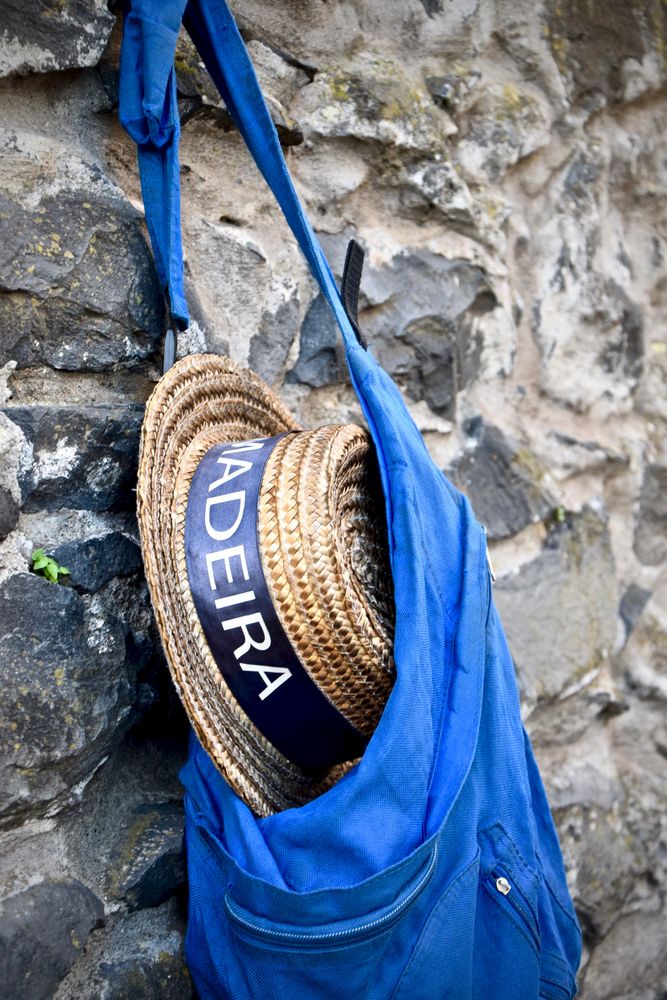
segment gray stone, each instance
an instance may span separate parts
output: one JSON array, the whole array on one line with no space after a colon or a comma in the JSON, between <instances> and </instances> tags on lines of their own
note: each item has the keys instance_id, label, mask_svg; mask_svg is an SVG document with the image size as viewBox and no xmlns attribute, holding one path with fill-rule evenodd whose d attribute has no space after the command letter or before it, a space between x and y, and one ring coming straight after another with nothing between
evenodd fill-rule
<instances>
[{"instance_id":1,"label":"gray stone","mask_svg":"<svg viewBox=\"0 0 667 1000\"><path fill-rule=\"evenodd\" d=\"M51 1000L58 985L69 970L84 947L91 931L103 924L103 906L93 893L78 881L61 882L41 882L0 902L0 996L25 1000Z\"/></svg>"},{"instance_id":2,"label":"gray stone","mask_svg":"<svg viewBox=\"0 0 667 1000\"><path fill-rule=\"evenodd\" d=\"M187 758L189 726L165 664L163 664L164 692L153 712L143 715L137 724L128 729L114 751L112 761L97 770L83 791L80 808L66 811L58 816L58 829L67 849L68 863L87 884L101 885L105 898L113 899L110 909L126 908L120 888L125 874L131 874L135 852L143 852L144 866L138 866L137 872L151 874L151 864L156 863L155 874L159 874L162 854L168 862L163 868L163 874L170 872L171 886L180 876L177 871L176 842L170 839L170 830L176 835L183 826L181 801L183 790L178 775ZM148 892L154 901L156 894Z\"/></svg>"},{"instance_id":3,"label":"gray stone","mask_svg":"<svg viewBox=\"0 0 667 1000\"><path fill-rule=\"evenodd\" d=\"M303 84L308 82L308 76L298 66L286 61L277 51L256 40L250 43L251 58L267 100L267 104L282 145L295 146L303 142L303 134L298 124L286 111L286 104ZM194 118L213 122L227 130L234 128L234 122L189 37L181 30L177 44L176 55L177 87L180 117L182 125Z\"/></svg>"},{"instance_id":4,"label":"gray stone","mask_svg":"<svg viewBox=\"0 0 667 1000\"><path fill-rule=\"evenodd\" d=\"M467 431L473 443L453 468L453 478L470 499L477 518L486 525L489 538L498 539L509 537L532 523L542 520L553 510L554 502L544 482L545 471L531 451L508 438L500 430L477 418L468 424Z\"/></svg>"},{"instance_id":5,"label":"gray stone","mask_svg":"<svg viewBox=\"0 0 667 1000\"><path fill-rule=\"evenodd\" d=\"M105 0L3 0L0 16L0 76L16 73L41 72L70 69L95 65L103 51L114 24L114 19Z\"/></svg>"},{"instance_id":6,"label":"gray stone","mask_svg":"<svg viewBox=\"0 0 667 1000\"><path fill-rule=\"evenodd\" d=\"M0 348L0 364L13 359L21 368L44 362L60 370L106 371L121 363L130 368L140 365L154 354L162 337L162 303L155 269L135 211L124 201L95 193L95 189L64 192L57 197L46 197L32 210L6 198L0 199L0 325L5 331Z\"/></svg>"},{"instance_id":7,"label":"gray stone","mask_svg":"<svg viewBox=\"0 0 667 1000\"><path fill-rule=\"evenodd\" d=\"M574 0L549 0L544 6L547 40L562 76L568 85L570 99L591 112L606 102L617 103L623 94L624 80L623 69L626 62L640 63L654 45L659 54L664 30L664 13L659 9L650 21L652 31L646 31L647 12L644 3L633 0L611 0L607 4L596 0L583 5Z\"/></svg>"},{"instance_id":8,"label":"gray stone","mask_svg":"<svg viewBox=\"0 0 667 1000\"><path fill-rule=\"evenodd\" d=\"M28 573L14 575L0 585L0 617L4 625L0 641L0 670L3 695L0 705L0 815L8 822L17 822L27 814L69 801L79 783L87 779L122 736L134 697L134 680L126 666L124 629L115 617L99 608L89 611L81 597L72 589Z\"/></svg>"},{"instance_id":9,"label":"gray stone","mask_svg":"<svg viewBox=\"0 0 667 1000\"><path fill-rule=\"evenodd\" d=\"M627 292L613 281L607 281L604 288L605 294L614 305L619 317L618 324L619 330L617 336L607 339L599 355L598 360L603 371L613 374L618 373L629 382L634 383L642 373L644 348L643 341L643 318L641 308L629 298Z\"/></svg>"},{"instance_id":10,"label":"gray stone","mask_svg":"<svg viewBox=\"0 0 667 1000\"><path fill-rule=\"evenodd\" d=\"M7 488L0 486L0 541L3 541L7 536L16 526L19 516L19 506L17 501L13 495Z\"/></svg>"},{"instance_id":11,"label":"gray stone","mask_svg":"<svg viewBox=\"0 0 667 1000\"><path fill-rule=\"evenodd\" d=\"M602 939L618 919L618 898L625 899L632 890L633 881L641 876L641 864L637 863L636 847L627 831L619 829L619 815L612 810L603 810L591 805L574 807L570 822L576 822L576 832L578 844L577 887L577 907L579 916L588 941L595 944ZM619 786L616 790L619 799L624 794Z\"/></svg>"},{"instance_id":12,"label":"gray stone","mask_svg":"<svg viewBox=\"0 0 667 1000\"><path fill-rule=\"evenodd\" d=\"M184 920L173 900L160 907L126 914L113 921L105 933L92 935L85 952L54 995L54 1000L195 1000L195 994L183 956Z\"/></svg>"},{"instance_id":13,"label":"gray stone","mask_svg":"<svg viewBox=\"0 0 667 1000\"><path fill-rule=\"evenodd\" d=\"M480 183L490 182L497 183L511 167L521 160L547 145L550 139L550 108L538 90L522 82L520 86L507 82L501 88L492 83L479 90L478 99L466 115L463 124L463 136L457 147L457 158L465 178Z\"/></svg>"},{"instance_id":14,"label":"gray stone","mask_svg":"<svg viewBox=\"0 0 667 1000\"><path fill-rule=\"evenodd\" d=\"M619 609L619 613L625 626L626 638L633 630L651 596L651 592L641 587L633 582L626 590L622 597Z\"/></svg>"},{"instance_id":15,"label":"gray stone","mask_svg":"<svg viewBox=\"0 0 667 1000\"><path fill-rule=\"evenodd\" d=\"M351 137L402 149L433 153L441 151L447 134L455 129L446 113L436 108L427 90L407 73L404 65L390 58L378 56L367 50L359 58L352 57L336 65L331 65L318 72L313 82L299 92L293 108L305 134L330 138Z\"/></svg>"},{"instance_id":16,"label":"gray stone","mask_svg":"<svg viewBox=\"0 0 667 1000\"><path fill-rule=\"evenodd\" d=\"M620 467L628 465L629 459L627 455L610 448L595 440L582 440L557 431L549 431L548 463L551 475L555 478L561 480L583 472L596 472L604 474L619 471Z\"/></svg>"},{"instance_id":17,"label":"gray stone","mask_svg":"<svg viewBox=\"0 0 667 1000\"><path fill-rule=\"evenodd\" d=\"M134 509L139 436L142 419L142 408L137 405L66 407L8 407L4 412L23 432L33 448L32 463L23 470L20 480L24 509L28 512L40 510L58 510L66 507L94 511L114 511ZM39 539L39 547L45 547L46 539Z\"/></svg>"},{"instance_id":18,"label":"gray stone","mask_svg":"<svg viewBox=\"0 0 667 1000\"><path fill-rule=\"evenodd\" d=\"M298 294L294 291L274 312L265 310L262 316L259 331L251 338L248 361L250 368L272 385L282 374L289 350L296 336L299 310ZM301 334L301 346L304 350L305 321ZM300 378L299 381L308 381Z\"/></svg>"},{"instance_id":19,"label":"gray stone","mask_svg":"<svg viewBox=\"0 0 667 1000\"><path fill-rule=\"evenodd\" d=\"M576 226L556 215L544 223L552 249L560 248L550 261L542 266L540 278L541 285L533 306L533 331L542 358L541 386L553 399L580 412L586 412L597 403L625 412L645 368L643 308L619 282L600 269L593 249L601 239L601 224L597 216L597 209L584 211L577 200L569 210L577 219Z\"/></svg>"},{"instance_id":20,"label":"gray stone","mask_svg":"<svg viewBox=\"0 0 667 1000\"><path fill-rule=\"evenodd\" d=\"M114 577L128 575L142 569L141 551L137 542L120 532L111 532L103 536L83 538L67 542L56 547L51 554L60 565L66 566L70 571L69 582L73 585L89 592L97 592Z\"/></svg>"},{"instance_id":21,"label":"gray stone","mask_svg":"<svg viewBox=\"0 0 667 1000\"><path fill-rule=\"evenodd\" d=\"M620 665L624 670L626 683L635 696L650 701L667 702L667 583L663 580L659 580L652 594L642 610L620 658Z\"/></svg>"},{"instance_id":22,"label":"gray stone","mask_svg":"<svg viewBox=\"0 0 667 1000\"><path fill-rule=\"evenodd\" d=\"M287 373L286 382L300 382L315 388L337 382L346 381L347 371L342 343L342 337L330 308L322 294L319 292L308 308L300 331L299 352L296 365Z\"/></svg>"},{"instance_id":23,"label":"gray stone","mask_svg":"<svg viewBox=\"0 0 667 1000\"><path fill-rule=\"evenodd\" d=\"M487 276L481 268L462 260L450 260L432 252L420 251L398 255L380 272L368 266L363 277L360 323L378 361L415 401L424 400L435 413L449 417L454 413L457 392L472 383L480 370L483 339L475 321L496 308L497 301Z\"/></svg>"},{"instance_id":24,"label":"gray stone","mask_svg":"<svg viewBox=\"0 0 667 1000\"><path fill-rule=\"evenodd\" d=\"M458 72L453 72L438 76L430 76L426 78L426 85L435 102L449 112L455 114L462 102L469 93L479 82L481 78L481 73L472 67L459 64L457 68Z\"/></svg>"},{"instance_id":25,"label":"gray stone","mask_svg":"<svg viewBox=\"0 0 667 1000\"><path fill-rule=\"evenodd\" d=\"M139 957L126 960L121 959L113 963L101 963L98 980L104 992L98 995L108 1000L181 1000L196 999L189 973L181 955L173 955L163 950L157 962L144 959Z\"/></svg>"},{"instance_id":26,"label":"gray stone","mask_svg":"<svg viewBox=\"0 0 667 1000\"><path fill-rule=\"evenodd\" d=\"M649 464L645 469L640 494L639 510L635 529L634 550L640 560L647 565L657 565L667 557L667 465Z\"/></svg>"},{"instance_id":27,"label":"gray stone","mask_svg":"<svg viewBox=\"0 0 667 1000\"><path fill-rule=\"evenodd\" d=\"M600 174L600 164L594 159L583 152L579 151L570 164L564 179L564 193L579 206L586 207L590 206L595 183L598 179Z\"/></svg>"},{"instance_id":28,"label":"gray stone","mask_svg":"<svg viewBox=\"0 0 667 1000\"><path fill-rule=\"evenodd\" d=\"M476 208L470 191L451 163L435 161L429 159L412 165L405 171L405 182L410 192L416 192L428 206L437 210L453 227L463 232L474 231L476 226ZM411 201L406 195L403 199L404 204L410 205Z\"/></svg>"},{"instance_id":29,"label":"gray stone","mask_svg":"<svg viewBox=\"0 0 667 1000\"><path fill-rule=\"evenodd\" d=\"M424 9L429 17L432 18L437 14L442 12L443 6L442 0L420 0Z\"/></svg>"},{"instance_id":30,"label":"gray stone","mask_svg":"<svg viewBox=\"0 0 667 1000\"><path fill-rule=\"evenodd\" d=\"M583 687L594 678L613 649L616 635L618 598L614 564L607 525L589 508L579 515L572 515L566 523L553 527L539 556L521 567L516 574L499 579L495 588L495 600L507 635L523 697L528 705L554 700Z\"/></svg>"},{"instance_id":31,"label":"gray stone","mask_svg":"<svg viewBox=\"0 0 667 1000\"><path fill-rule=\"evenodd\" d=\"M667 915L661 907L655 911L628 913L619 918L603 941L599 943L583 976L582 1000L664 1000L667 981L667 951L664 945L667 934ZM605 879L606 871L599 874Z\"/></svg>"},{"instance_id":32,"label":"gray stone","mask_svg":"<svg viewBox=\"0 0 667 1000\"><path fill-rule=\"evenodd\" d=\"M536 704L527 721L527 727L531 738L538 747L557 746L570 746L590 729L596 720L607 720L629 710L630 706L623 692L603 670L599 675L579 689L574 685L575 689L571 695Z\"/></svg>"},{"instance_id":33,"label":"gray stone","mask_svg":"<svg viewBox=\"0 0 667 1000\"><path fill-rule=\"evenodd\" d=\"M140 689L135 707L143 709L154 702L159 693L170 681L162 653L162 648L154 617L146 582L142 574L134 573L128 577L114 576L94 595L84 595L84 600L91 613L111 614L121 622L125 630L126 664L133 674L141 673Z\"/></svg>"},{"instance_id":34,"label":"gray stone","mask_svg":"<svg viewBox=\"0 0 667 1000\"><path fill-rule=\"evenodd\" d=\"M185 878L183 850L183 827L184 821L182 805L174 803L156 803L136 807L128 820L125 837L110 865L111 894L124 902L130 910L158 906L175 893L183 886Z\"/></svg>"}]
</instances>

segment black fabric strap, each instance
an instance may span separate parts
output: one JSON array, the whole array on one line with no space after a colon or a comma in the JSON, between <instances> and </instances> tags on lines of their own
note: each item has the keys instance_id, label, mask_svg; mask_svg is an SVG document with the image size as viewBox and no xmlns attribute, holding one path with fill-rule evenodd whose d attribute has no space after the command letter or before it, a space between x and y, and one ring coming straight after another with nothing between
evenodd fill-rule
<instances>
[{"instance_id":1,"label":"black fabric strap","mask_svg":"<svg viewBox=\"0 0 667 1000\"><path fill-rule=\"evenodd\" d=\"M358 303L363 264L365 253L359 243L352 239L348 245L341 284L341 297L347 315L359 343L363 348L367 349L367 341L360 328L358 321Z\"/></svg>"},{"instance_id":2,"label":"black fabric strap","mask_svg":"<svg viewBox=\"0 0 667 1000\"><path fill-rule=\"evenodd\" d=\"M187 324L173 315L170 308L170 300L168 290L164 294L164 327L163 352L163 366L162 373L165 374L173 365L176 359L178 338L178 334L187 329Z\"/></svg>"}]
</instances>

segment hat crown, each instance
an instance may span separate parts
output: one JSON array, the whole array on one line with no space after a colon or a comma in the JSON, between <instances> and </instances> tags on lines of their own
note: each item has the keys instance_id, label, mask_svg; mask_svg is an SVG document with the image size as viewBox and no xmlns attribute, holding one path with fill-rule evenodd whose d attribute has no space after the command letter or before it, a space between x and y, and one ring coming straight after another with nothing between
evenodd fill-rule
<instances>
[{"instance_id":1,"label":"hat crown","mask_svg":"<svg viewBox=\"0 0 667 1000\"><path fill-rule=\"evenodd\" d=\"M285 436L271 453L264 472L258 507L258 530L263 564L274 603L292 645L312 677L336 708L368 738L373 733L393 683L393 596L391 592L383 493L368 432L355 425L330 425Z\"/></svg>"},{"instance_id":2,"label":"hat crown","mask_svg":"<svg viewBox=\"0 0 667 1000\"><path fill-rule=\"evenodd\" d=\"M237 699L212 651L193 596L186 554L186 520L193 480L207 453L216 446L279 437L267 458L256 499L256 539L263 580L294 656L323 700L367 741L377 724L394 681L393 646L394 603L389 564L384 500L373 447L368 432L355 425L332 425L304 431L275 394L260 378L222 355L192 355L180 361L159 381L147 405L142 432L137 498L140 533L149 590L172 677L197 736L236 792L260 815L302 804L327 790L351 765L350 759L315 773L279 751ZM323 734L305 712L300 725L308 725L314 760L322 760ZM283 684L263 700L276 704Z\"/></svg>"}]
</instances>

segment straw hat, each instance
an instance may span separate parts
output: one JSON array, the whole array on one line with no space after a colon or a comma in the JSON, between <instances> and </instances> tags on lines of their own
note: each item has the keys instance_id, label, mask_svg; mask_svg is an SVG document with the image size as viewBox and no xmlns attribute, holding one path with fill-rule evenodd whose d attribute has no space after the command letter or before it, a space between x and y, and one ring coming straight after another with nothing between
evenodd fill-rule
<instances>
[{"instance_id":1,"label":"straw hat","mask_svg":"<svg viewBox=\"0 0 667 1000\"><path fill-rule=\"evenodd\" d=\"M276 395L259 377L224 356L200 354L179 361L161 378L147 404L142 432L138 482L138 518L147 579L155 614L173 680L198 737L225 778L258 816L305 803L325 791L358 759L377 724L395 679L392 655L394 612L383 496L372 443L366 431L353 424L302 430Z\"/></svg>"}]
</instances>

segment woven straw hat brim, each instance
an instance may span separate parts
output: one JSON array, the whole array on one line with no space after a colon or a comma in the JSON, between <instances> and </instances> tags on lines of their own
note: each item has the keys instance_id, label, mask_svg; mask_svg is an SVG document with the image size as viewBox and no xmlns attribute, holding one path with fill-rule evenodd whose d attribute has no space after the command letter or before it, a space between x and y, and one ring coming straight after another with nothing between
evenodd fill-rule
<instances>
[{"instance_id":1,"label":"woven straw hat brim","mask_svg":"<svg viewBox=\"0 0 667 1000\"><path fill-rule=\"evenodd\" d=\"M341 777L353 762L338 765L314 780L269 744L239 705L212 657L193 601L186 568L184 535L187 500L194 472L205 453L215 444L276 435L301 428L277 396L258 376L220 355L192 355L176 363L157 385L148 402L142 430L137 494L139 526L146 574L155 615L174 683L199 739L229 783L258 816L303 804L323 792ZM327 696L368 736L373 731L393 681L391 653L392 623L382 534L377 525L354 524L365 517L364 502L359 502L360 464L369 447L366 432L352 426L286 435L272 451L264 474L271 487L259 495L259 535L261 558L276 610L296 653ZM342 485L342 496L334 498L341 515L340 544L334 536L317 552L324 508L312 503L301 504L296 514L289 506L300 489L312 489L312 480L288 481L308 466L312 469L338 468L345 473L319 485L316 495L326 498L332 481ZM337 544L345 548L345 527L352 545L363 530L366 554L350 572L350 552L331 553ZM295 564L283 556L297 544L307 550ZM297 526L310 510L316 522ZM345 579L327 582L327 572ZM307 572L309 566L317 566L317 574ZM324 667L337 657L330 671Z\"/></svg>"}]
</instances>

